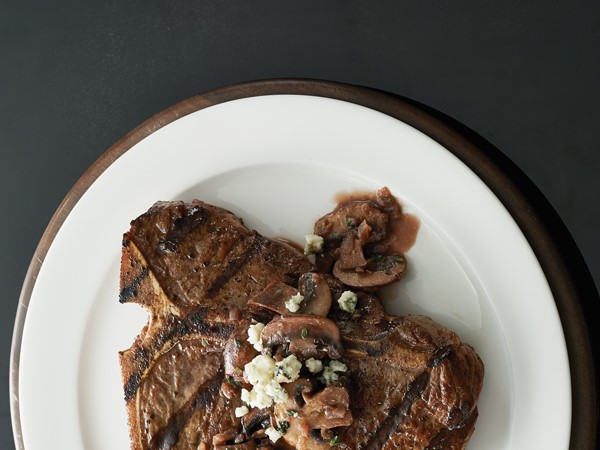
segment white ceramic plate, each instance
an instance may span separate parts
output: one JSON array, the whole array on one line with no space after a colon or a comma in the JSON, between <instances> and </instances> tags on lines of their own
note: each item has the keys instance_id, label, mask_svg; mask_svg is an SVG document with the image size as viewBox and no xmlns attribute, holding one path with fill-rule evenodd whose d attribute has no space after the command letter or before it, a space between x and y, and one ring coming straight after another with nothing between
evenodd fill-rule
<instances>
[{"instance_id":1,"label":"white ceramic plate","mask_svg":"<svg viewBox=\"0 0 600 450\"><path fill-rule=\"evenodd\" d=\"M71 210L51 244L34 285L22 334L18 379L19 430L26 450L101 450L128 449L128 432L117 352L129 347L147 318L139 306L118 303L118 276L122 235L131 221L157 200L198 198L229 209L244 218L246 225L268 236L283 236L302 242L316 218L333 209L335 193L388 186L409 211L422 220L416 244L408 254L410 273L395 287L385 292L385 304L392 313L423 313L460 334L463 340L473 345L485 364L486 374L479 404L479 418L468 449L568 449L571 419L571 396L569 366L565 342L553 296L536 257L516 223L487 185L447 149L408 125L372 109L337 100L307 95L275 95L240 99L204 108L170 123L145 137L102 172Z\"/></svg>"}]
</instances>

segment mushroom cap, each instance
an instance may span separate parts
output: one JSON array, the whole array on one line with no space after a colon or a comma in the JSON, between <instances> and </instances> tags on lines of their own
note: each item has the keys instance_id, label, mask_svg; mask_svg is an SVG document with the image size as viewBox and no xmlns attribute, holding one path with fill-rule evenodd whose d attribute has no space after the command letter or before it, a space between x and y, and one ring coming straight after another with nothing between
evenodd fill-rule
<instances>
[{"instance_id":1,"label":"mushroom cap","mask_svg":"<svg viewBox=\"0 0 600 450\"><path fill-rule=\"evenodd\" d=\"M333 270L333 275L346 285L356 288L369 289L373 289L388 285L400 279L404 274L406 270L406 259L397 255L391 256L383 256L376 258L373 257L368 260L366 267L363 271L351 270L341 270L338 260L334 265Z\"/></svg>"},{"instance_id":2,"label":"mushroom cap","mask_svg":"<svg viewBox=\"0 0 600 450\"><path fill-rule=\"evenodd\" d=\"M309 272L302 275L299 279L299 291L304 297L304 304L298 313L309 315L327 316L331 307L332 301L331 292L326 279L322 276L316 273Z\"/></svg>"},{"instance_id":3,"label":"mushroom cap","mask_svg":"<svg viewBox=\"0 0 600 450\"><path fill-rule=\"evenodd\" d=\"M323 316L299 314L290 314L277 317L267 324L260 335L265 348L271 348L279 346L288 346L288 352L295 355L302 360L310 358L322 358L339 359L342 355L342 343L339 328L333 321Z\"/></svg>"}]
</instances>

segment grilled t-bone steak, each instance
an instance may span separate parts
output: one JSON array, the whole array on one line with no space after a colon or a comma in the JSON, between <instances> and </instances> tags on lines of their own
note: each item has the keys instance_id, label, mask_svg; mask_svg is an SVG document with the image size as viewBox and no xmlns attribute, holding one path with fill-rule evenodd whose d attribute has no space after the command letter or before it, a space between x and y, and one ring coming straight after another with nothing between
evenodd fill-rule
<instances>
[{"instance_id":1,"label":"grilled t-bone steak","mask_svg":"<svg viewBox=\"0 0 600 450\"><path fill-rule=\"evenodd\" d=\"M131 228L124 235L122 252L120 302L135 302L146 309L150 318L132 346L119 353L132 450L161 449L328 449L332 447L351 449L464 449L475 427L478 397L482 387L484 368L478 355L454 333L424 316L391 316L384 311L376 295L377 286L399 280L407 261L388 244L382 212L393 219L389 192L385 188L361 204L344 205L315 223L315 234L325 238L315 260L288 243L265 237L245 227L241 219L221 208L198 201L156 202L148 211L131 222ZM347 233L337 228L335 214L346 216ZM266 366L272 378L260 381Z\"/></svg>"}]
</instances>

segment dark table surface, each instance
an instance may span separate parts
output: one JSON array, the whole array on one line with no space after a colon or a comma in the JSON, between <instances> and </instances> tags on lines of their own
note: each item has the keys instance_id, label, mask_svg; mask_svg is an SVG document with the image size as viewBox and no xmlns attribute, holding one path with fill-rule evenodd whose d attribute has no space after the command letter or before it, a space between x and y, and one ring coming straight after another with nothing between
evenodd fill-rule
<instances>
[{"instance_id":1,"label":"dark table surface","mask_svg":"<svg viewBox=\"0 0 600 450\"><path fill-rule=\"evenodd\" d=\"M152 115L189 96L232 83L259 79L287 77L331 80L379 89L417 101L459 121L499 149L537 186L562 219L580 251L597 286L600 280L600 1L482 1L461 2L345 1L117 1L0 1L0 190L2 197L0 283L2 287L0 325L0 449L14 448L9 407L9 358L15 314L21 286L37 244L54 211L83 172L119 138Z\"/></svg>"}]
</instances>

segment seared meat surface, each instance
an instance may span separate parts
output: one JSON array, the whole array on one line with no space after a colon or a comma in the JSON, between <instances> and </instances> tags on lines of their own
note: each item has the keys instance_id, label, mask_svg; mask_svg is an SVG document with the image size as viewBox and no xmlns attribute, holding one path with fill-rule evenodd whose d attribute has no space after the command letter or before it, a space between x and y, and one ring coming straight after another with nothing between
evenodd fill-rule
<instances>
[{"instance_id":1,"label":"seared meat surface","mask_svg":"<svg viewBox=\"0 0 600 450\"><path fill-rule=\"evenodd\" d=\"M338 221L328 228L335 241L325 241L326 254L316 259L327 260L327 271L319 270L309 257L289 245L265 237L245 227L242 220L227 210L196 200L192 202L158 202L132 222L123 239L119 301L136 303L147 309L149 320L129 349L119 352L132 450L169 449L343 448L352 449L464 449L473 431L477 417L477 401L483 383L484 365L471 346L461 342L456 334L424 316L393 317L384 311L371 283L378 276L386 284L399 278L407 263L401 255L373 253L378 240L385 239L385 209L370 201L367 209L354 205L345 209L362 211L347 235ZM248 366L263 357L277 367L282 397L265 407L251 407L248 398L254 392ZM364 289L344 283L333 274L335 264L347 275L342 280L368 279ZM339 299L350 288L357 294L351 311L342 309ZM298 361L295 376L279 371L287 360ZM264 325L257 341L249 342L249 326ZM297 293L297 312L290 312L290 296ZM371 260L376 260L377 270L369 271ZM336 370L314 369L316 363ZM368 222L369 216L378 219L372 227ZM336 241L349 249L336 250Z\"/></svg>"}]
</instances>

